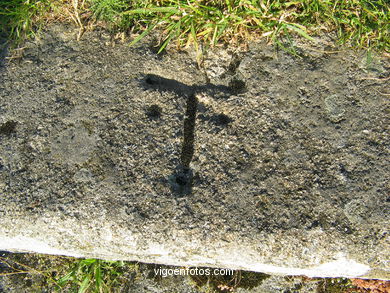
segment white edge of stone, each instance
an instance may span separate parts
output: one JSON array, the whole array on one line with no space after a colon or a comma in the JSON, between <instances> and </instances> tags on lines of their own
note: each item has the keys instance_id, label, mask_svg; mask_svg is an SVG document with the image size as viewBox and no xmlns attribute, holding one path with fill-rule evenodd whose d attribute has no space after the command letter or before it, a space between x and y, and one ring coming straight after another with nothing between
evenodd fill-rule
<instances>
[{"instance_id":1,"label":"white edge of stone","mask_svg":"<svg viewBox=\"0 0 390 293\"><path fill-rule=\"evenodd\" d=\"M342 255L339 259L306 269L294 267L282 267L268 264L256 263L246 263L238 261L231 262L227 261L220 265L226 268L247 270L270 274L285 275L304 275L310 277L338 277L355 278L366 274L370 271L370 267L347 258ZM54 248L42 241L37 240L33 238L21 236L11 238L5 237L0 237L0 249L13 252L30 252L46 254L71 256L80 258L86 256L76 252ZM159 263L168 265L174 261L174 265L195 266L209 266L218 267L218 265L215 261L208 258L198 257L192 263L191 261L186 264L178 264L177 260L173 260L166 256L158 259Z\"/></svg>"},{"instance_id":2,"label":"white edge of stone","mask_svg":"<svg viewBox=\"0 0 390 293\"><path fill-rule=\"evenodd\" d=\"M240 263L231 264L236 266L239 265L253 271L262 272L270 274L291 275L304 275L308 277L332 277L336 278L341 277L350 278L354 278L365 275L369 272L371 268L364 264L359 263L353 260L344 258L344 257L331 262L324 263L320 265L305 269L294 267L283 267L266 264L256 263L250 265L246 264L238 264Z\"/></svg>"},{"instance_id":3,"label":"white edge of stone","mask_svg":"<svg viewBox=\"0 0 390 293\"><path fill-rule=\"evenodd\" d=\"M76 257L84 257L76 252L70 251L54 248L42 241L37 240L33 238L22 236L17 236L12 238L4 237L0 237L0 249L5 251L16 252L31 252L45 254L60 255Z\"/></svg>"}]
</instances>

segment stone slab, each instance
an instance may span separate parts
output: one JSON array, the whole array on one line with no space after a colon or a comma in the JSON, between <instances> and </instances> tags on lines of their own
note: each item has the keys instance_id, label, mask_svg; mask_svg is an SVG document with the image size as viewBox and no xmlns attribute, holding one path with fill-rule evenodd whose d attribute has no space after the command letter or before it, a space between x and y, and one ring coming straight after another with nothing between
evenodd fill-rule
<instances>
[{"instance_id":1,"label":"stone slab","mask_svg":"<svg viewBox=\"0 0 390 293\"><path fill-rule=\"evenodd\" d=\"M190 51L170 52L158 57L147 40L135 48L110 40L110 36L102 31L87 32L80 42L75 41L75 28L54 26L43 33L42 37L25 45L23 58L7 59L0 71L0 250L25 251L86 257L129 260L183 266L206 266L249 270L272 274L390 279L389 254L389 101L385 78L389 75L389 61L378 55L370 62L364 52L343 50L334 54L325 53L326 39L313 48L298 45L298 57L261 43L251 45L247 52L224 49L211 50L204 60L205 72L198 69L195 54ZM192 182L183 193L178 177L187 95L193 89L198 100L194 152L191 164Z\"/></svg>"}]
</instances>

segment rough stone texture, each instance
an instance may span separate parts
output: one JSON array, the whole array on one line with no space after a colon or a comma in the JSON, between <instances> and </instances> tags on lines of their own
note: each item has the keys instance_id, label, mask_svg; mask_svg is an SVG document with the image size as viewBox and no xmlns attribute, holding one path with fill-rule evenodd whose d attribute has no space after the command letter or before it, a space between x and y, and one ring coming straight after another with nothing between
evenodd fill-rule
<instances>
[{"instance_id":1,"label":"rough stone texture","mask_svg":"<svg viewBox=\"0 0 390 293\"><path fill-rule=\"evenodd\" d=\"M109 259L118 259L186 266L208 266L251 270L265 273L330 277L339 276L390 279L389 250L389 107L386 84L390 66L389 61L379 56L367 64L364 53L345 51L333 54L320 53L326 47L304 48L297 57L263 44L254 44L248 52L232 52L221 49L211 52L204 62L209 84L203 72L197 69L193 53L180 52L156 56L146 42L134 49L122 44L108 45L110 37L103 32L86 33L80 42L75 41L75 29L55 25L39 39L26 44L23 59L9 59L0 69L0 250L37 252ZM188 86L203 87L197 94L198 104L194 157L191 163L192 175L191 194L182 194L176 189L186 101L181 92ZM148 83L147 74L161 76L161 84Z\"/></svg>"}]
</instances>

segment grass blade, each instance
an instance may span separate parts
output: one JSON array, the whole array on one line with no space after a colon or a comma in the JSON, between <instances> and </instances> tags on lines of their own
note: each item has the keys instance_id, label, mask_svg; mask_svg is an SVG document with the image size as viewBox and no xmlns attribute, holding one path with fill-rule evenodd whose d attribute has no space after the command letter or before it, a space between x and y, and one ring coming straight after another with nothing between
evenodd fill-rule
<instances>
[{"instance_id":1,"label":"grass blade","mask_svg":"<svg viewBox=\"0 0 390 293\"><path fill-rule=\"evenodd\" d=\"M149 8L142 8L130 10L126 11L122 13L124 15L135 14L139 14L158 13L169 13L176 14L180 13L180 10L175 7L153 7Z\"/></svg>"},{"instance_id":2,"label":"grass blade","mask_svg":"<svg viewBox=\"0 0 390 293\"><path fill-rule=\"evenodd\" d=\"M303 26L298 24L285 24L285 25L287 28L296 32L300 35L307 39L311 41L315 41L315 39L308 35L305 30L307 29Z\"/></svg>"},{"instance_id":3,"label":"grass blade","mask_svg":"<svg viewBox=\"0 0 390 293\"><path fill-rule=\"evenodd\" d=\"M154 28L157 24L158 23L153 23L155 24L152 24L138 36L131 42L130 42L129 46L133 46L134 45L142 39L147 35L151 32L150 31L154 29Z\"/></svg>"},{"instance_id":4,"label":"grass blade","mask_svg":"<svg viewBox=\"0 0 390 293\"><path fill-rule=\"evenodd\" d=\"M85 277L80 285L79 290L78 288L78 293L85 293L88 288L90 284L89 285L90 281L90 276L89 275L85 276Z\"/></svg>"}]
</instances>

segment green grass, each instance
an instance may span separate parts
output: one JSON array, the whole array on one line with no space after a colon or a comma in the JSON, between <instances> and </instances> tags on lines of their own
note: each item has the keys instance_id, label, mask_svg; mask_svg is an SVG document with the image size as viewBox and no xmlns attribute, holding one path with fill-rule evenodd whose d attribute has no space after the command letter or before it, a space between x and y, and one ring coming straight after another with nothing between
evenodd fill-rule
<instances>
[{"instance_id":1,"label":"green grass","mask_svg":"<svg viewBox=\"0 0 390 293\"><path fill-rule=\"evenodd\" d=\"M81 293L88 292L111 292L122 284L128 280L124 278L124 273L138 273L138 264L120 261L109 261L97 259L80 259L69 257L45 255L33 254L12 254L6 257L0 257L0 278L6 276L12 279L12 284L20 284L25 283L27 287L31 287L31 292L39 292L43 291L54 292L77 292ZM31 282L32 286L27 285Z\"/></svg>"},{"instance_id":2,"label":"green grass","mask_svg":"<svg viewBox=\"0 0 390 293\"><path fill-rule=\"evenodd\" d=\"M39 1L17 0L12 0L8 1L0 1L0 26L2 33L7 32L10 38L18 44L27 37L34 36L37 29L42 23L40 16L44 14L51 7L51 1L45 0Z\"/></svg>"},{"instance_id":3,"label":"green grass","mask_svg":"<svg viewBox=\"0 0 390 293\"><path fill-rule=\"evenodd\" d=\"M57 290L69 290L76 291L80 293L89 292L111 292L111 288L118 285L118 277L122 276L125 265L124 261L107 261L96 259L82 259L77 261L71 266L66 274L55 281Z\"/></svg>"},{"instance_id":4,"label":"green grass","mask_svg":"<svg viewBox=\"0 0 390 293\"><path fill-rule=\"evenodd\" d=\"M389 50L390 29L389 6L384 0L375 1L359 0L341 1L315 0L293 1L259 1L249 0L239 1L235 0L215 1L180 1L176 0L154 1L137 1L126 7L125 0L92 0L91 8L97 18L107 20L111 19L110 24L119 29L134 28L145 33L135 40L136 43L148 30L146 28L159 28L163 33L160 49L161 52L170 42L175 42L178 48L193 42L196 48L199 43L214 46L221 43L239 44L248 40L266 37L276 41L281 37L296 34L308 39L322 31L337 31L339 43L348 43L353 46ZM117 16L113 22L112 17L113 13ZM106 15L100 11L109 11ZM121 5L113 5L121 1Z\"/></svg>"},{"instance_id":5,"label":"green grass","mask_svg":"<svg viewBox=\"0 0 390 293\"><path fill-rule=\"evenodd\" d=\"M2 27L10 31L13 39L19 40L32 35L37 26L42 25L47 18L52 18L56 7L66 6L68 12L79 15L86 15L92 13L93 17L85 19L85 23L92 19L102 21L112 31L131 31L139 34L131 44L138 41L153 29L157 29L161 31L160 53L170 42L180 48L193 43L197 49L201 43L205 47L221 44L239 45L253 39L267 38L276 42L281 38L297 34L309 40L324 31L336 31L338 38L338 42L350 46L390 51L390 15L389 10L390 4L385 0L310 0L297 1L293 0L241 0L149 0L141 1L119 0L58 0L54 1L42 0L11 0L0 2L0 14ZM66 15L57 17L64 19L71 19ZM61 15L65 10L57 9Z\"/></svg>"}]
</instances>

